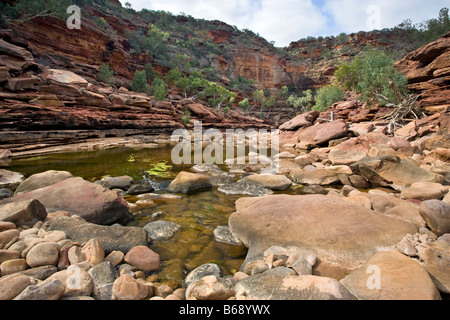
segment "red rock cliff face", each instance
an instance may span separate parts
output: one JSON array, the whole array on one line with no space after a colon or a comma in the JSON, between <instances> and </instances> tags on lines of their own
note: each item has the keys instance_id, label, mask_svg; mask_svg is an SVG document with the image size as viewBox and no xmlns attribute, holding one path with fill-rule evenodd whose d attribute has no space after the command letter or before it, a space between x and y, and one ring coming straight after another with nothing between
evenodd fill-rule
<instances>
[{"instance_id":1,"label":"red rock cliff face","mask_svg":"<svg viewBox=\"0 0 450 320\"><path fill-rule=\"evenodd\" d=\"M115 73L115 77L122 77L128 79L132 79L135 70L141 63L145 63L149 61L149 56L144 57L132 58L128 52L124 49L123 42L119 37L111 35L100 29L90 21L82 19L82 30L69 30L63 21L51 18L34 19L25 23L20 23L16 22L11 26L13 30L19 38L27 41L30 50L33 54L37 62L54 67L65 68L75 72L83 76L91 78L95 78L99 67L103 62L108 62Z\"/></svg>"},{"instance_id":2,"label":"red rock cliff face","mask_svg":"<svg viewBox=\"0 0 450 320\"><path fill-rule=\"evenodd\" d=\"M397 68L406 75L409 83L408 87L412 91L421 95L419 102L423 108L431 112L436 112L444 110L450 107L450 33L447 33L443 38L428 44L409 54L403 59L397 63Z\"/></svg>"},{"instance_id":3,"label":"red rock cliff face","mask_svg":"<svg viewBox=\"0 0 450 320\"><path fill-rule=\"evenodd\" d=\"M227 68L231 65L236 75L242 75L249 79L253 79L258 88L280 88L288 82L287 67L287 63L279 55L268 52L266 52L256 49L236 46L232 48L231 52L232 60L228 63Z\"/></svg>"}]
</instances>

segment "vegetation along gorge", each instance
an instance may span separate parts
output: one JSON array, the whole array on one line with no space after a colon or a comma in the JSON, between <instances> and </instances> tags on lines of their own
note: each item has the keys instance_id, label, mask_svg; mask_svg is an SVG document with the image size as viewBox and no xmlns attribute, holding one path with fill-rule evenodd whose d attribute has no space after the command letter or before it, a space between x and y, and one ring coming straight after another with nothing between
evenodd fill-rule
<instances>
[{"instance_id":1,"label":"vegetation along gorge","mask_svg":"<svg viewBox=\"0 0 450 320\"><path fill-rule=\"evenodd\" d=\"M431 19L415 24L410 19L390 28L331 36L307 37L280 48L251 30L186 15L147 9L135 10L131 4L112 0L8 0L0 2L0 300L448 300L450 293L450 27L449 8L443 8ZM181 149L190 161L176 161ZM209 153L215 161L196 161Z\"/></svg>"}]
</instances>

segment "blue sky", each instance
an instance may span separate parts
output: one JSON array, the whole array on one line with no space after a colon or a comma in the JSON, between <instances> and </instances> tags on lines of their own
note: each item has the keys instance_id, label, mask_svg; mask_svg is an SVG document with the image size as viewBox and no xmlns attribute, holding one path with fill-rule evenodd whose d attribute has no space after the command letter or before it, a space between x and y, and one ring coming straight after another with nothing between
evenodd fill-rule
<instances>
[{"instance_id":1,"label":"blue sky","mask_svg":"<svg viewBox=\"0 0 450 320\"><path fill-rule=\"evenodd\" d=\"M449 0L431 0L427 1L419 0L120 0L123 4L128 1L134 9L139 11L143 8L168 11L174 14L184 13L197 18L203 18L209 20L220 20L242 29L247 28L261 35L269 41L275 41L277 46L287 46L291 42L310 36L324 36L337 35L343 32L347 33L394 27L409 17L415 24L438 16L439 10L444 7L449 7Z\"/></svg>"}]
</instances>

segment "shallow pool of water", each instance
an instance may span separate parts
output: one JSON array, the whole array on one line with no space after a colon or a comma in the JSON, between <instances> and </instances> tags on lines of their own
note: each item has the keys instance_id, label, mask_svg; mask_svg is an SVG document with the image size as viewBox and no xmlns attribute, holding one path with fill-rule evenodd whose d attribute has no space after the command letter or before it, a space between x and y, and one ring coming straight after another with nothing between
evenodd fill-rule
<instances>
[{"instance_id":1,"label":"shallow pool of water","mask_svg":"<svg viewBox=\"0 0 450 320\"><path fill-rule=\"evenodd\" d=\"M135 214L135 219L130 225L143 227L149 222L156 220L167 220L179 224L182 228L170 241L155 241L150 245L151 249L160 254L162 263L162 268L158 274L161 281L170 283L174 285L180 285L189 271L205 263L215 263L222 267L225 276L238 271L246 255L246 248L239 248L214 242L213 230L219 226L228 225L228 219L235 209L235 201L241 196L227 196L216 189L188 196L184 195L182 199L154 200L156 206L141 210ZM13 171L20 172L27 177L33 174L51 170L64 170L92 182L99 180L105 176L116 176L129 175L136 181L149 181L156 189L162 184L168 184L180 171L187 170L192 166L176 166L171 161L171 148L166 148L135 150L122 147L113 149L76 153L57 154L14 160L8 169ZM165 162L173 168L161 176L156 176L147 172L156 164ZM132 203L136 201L137 197L126 197L127 201ZM157 218L152 217L155 212L160 212Z\"/></svg>"}]
</instances>

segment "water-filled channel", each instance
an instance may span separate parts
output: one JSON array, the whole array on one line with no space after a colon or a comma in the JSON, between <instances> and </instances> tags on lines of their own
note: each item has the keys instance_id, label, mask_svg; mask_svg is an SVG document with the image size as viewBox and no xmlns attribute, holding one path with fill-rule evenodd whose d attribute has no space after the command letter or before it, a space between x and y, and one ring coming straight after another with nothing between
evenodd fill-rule
<instances>
[{"instance_id":1,"label":"water-filled channel","mask_svg":"<svg viewBox=\"0 0 450 320\"><path fill-rule=\"evenodd\" d=\"M228 196L214 188L213 190L191 195L182 195L181 199L154 200L155 206L140 210L134 214L134 220L130 225L142 227L151 221L160 220L172 221L180 225L181 229L169 241L155 241L150 244L150 248L161 255L162 268L158 273L161 282L170 282L180 285L189 271L205 263L216 263L223 269L224 275L231 275L239 269L246 255L245 249L219 243L214 240L213 232L216 227L228 225L228 219L235 209L235 202L240 196ZM51 170L58 170L69 171L74 175L93 182L107 176L131 176L136 182L143 181L149 181L155 188L157 193L166 193L163 189L173 180L180 171L187 170L193 166L175 165L171 162L171 147L164 148L138 150L121 147L119 148L86 152L55 154L13 160L8 170L20 172L27 177L33 174ZM157 164L163 163L173 167L159 175L149 172ZM133 203L139 200L134 196L124 196L128 202ZM161 213L155 217L156 212Z\"/></svg>"}]
</instances>

